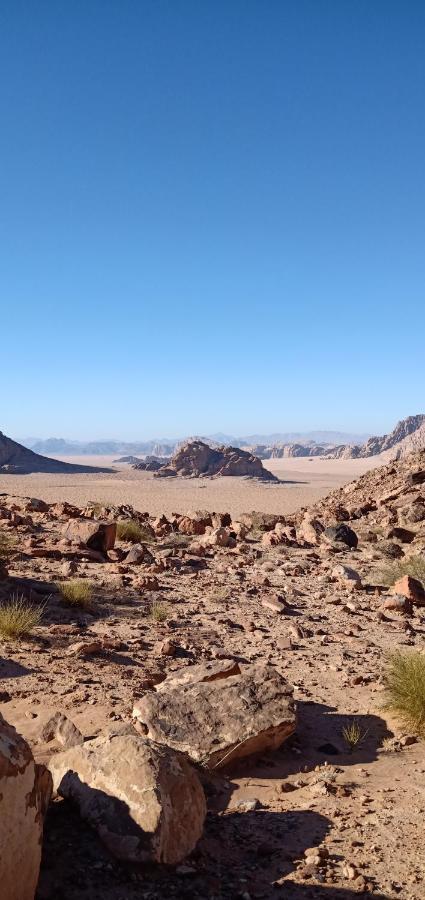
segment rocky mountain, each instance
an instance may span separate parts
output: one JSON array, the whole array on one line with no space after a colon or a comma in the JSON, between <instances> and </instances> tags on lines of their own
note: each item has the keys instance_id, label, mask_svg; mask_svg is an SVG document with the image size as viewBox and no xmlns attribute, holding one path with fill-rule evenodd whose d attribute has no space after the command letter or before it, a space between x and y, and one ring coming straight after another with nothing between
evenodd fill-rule
<instances>
[{"instance_id":1,"label":"rocky mountain","mask_svg":"<svg viewBox=\"0 0 425 900\"><path fill-rule=\"evenodd\" d=\"M73 441L61 438L50 438L31 442L30 449L37 453L64 456L103 455L137 455L154 454L160 456L169 456L175 451L176 441L160 440L155 440L136 442L127 442L112 440L104 440L84 442L80 441Z\"/></svg>"},{"instance_id":2,"label":"rocky mountain","mask_svg":"<svg viewBox=\"0 0 425 900\"><path fill-rule=\"evenodd\" d=\"M51 437L45 440L30 438L19 440L22 444L35 452L50 455L66 456L97 455L142 455L170 456L183 444L193 440L200 440L213 447L226 446L240 447L251 450L255 447L262 446L267 449L293 445L299 445L305 447L321 445L326 449L337 445L360 444L367 439L370 435L353 435L348 433L328 431L313 431L307 433L297 432L277 433L266 435L259 434L242 437L231 436L221 432L206 436L196 434L177 439L167 438L128 442L115 440L77 441Z\"/></svg>"},{"instance_id":3,"label":"rocky mountain","mask_svg":"<svg viewBox=\"0 0 425 900\"><path fill-rule=\"evenodd\" d=\"M418 414L399 421L391 433L381 436L370 437L362 446L343 446L336 449L335 456L343 456L347 458L366 458L386 453L395 458L425 446L425 414ZM329 454L330 459L334 454Z\"/></svg>"},{"instance_id":4,"label":"rocky mountain","mask_svg":"<svg viewBox=\"0 0 425 900\"><path fill-rule=\"evenodd\" d=\"M0 432L0 472L7 474L24 474L41 472L50 473L79 473L101 471L107 472L112 470L71 464L63 462L40 455L9 438Z\"/></svg>"},{"instance_id":5,"label":"rocky mountain","mask_svg":"<svg viewBox=\"0 0 425 900\"><path fill-rule=\"evenodd\" d=\"M264 468L260 459L252 454L239 448L225 446L214 448L199 440L198 440L189 442L180 447L167 465L160 468L155 473L155 477L183 476L188 477L213 476L244 476L256 478L266 481L277 481L276 477Z\"/></svg>"},{"instance_id":6,"label":"rocky mountain","mask_svg":"<svg viewBox=\"0 0 425 900\"><path fill-rule=\"evenodd\" d=\"M296 457L308 457L319 456L329 459L348 458L366 458L382 454L395 458L425 447L425 415L419 414L399 421L392 432L386 435L369 437L363 444L347 442L338 444L325 442L317 443L313 440L287 443L278 442L270 445L264 444L254 444L249 447L250 451L262 459Z\"/></svg>"}]
</instances>

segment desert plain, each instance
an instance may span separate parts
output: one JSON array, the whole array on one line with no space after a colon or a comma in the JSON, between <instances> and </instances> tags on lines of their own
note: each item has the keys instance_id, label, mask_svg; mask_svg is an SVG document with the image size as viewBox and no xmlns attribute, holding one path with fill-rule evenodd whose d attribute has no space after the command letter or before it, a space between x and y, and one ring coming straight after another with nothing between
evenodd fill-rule
<instances>
[{"instance_id":1,"label":"desert plain","mask_svg":"<svg viewBox=\"0 0 425 900\"><path fill-rule=\"evenodd\" d=\"M21 475L0 474L0 493L36 497L50 503L66 501L81 507L92 501L112 505L130 504L137 509L155 516L160 515L184 514L190 510L203 509L229 512L233 518L251 510L284 515L310 505L333 490L355 479L381 462L380 458L350 459L291 458L266 460L263 465L279 478L279 483L264 483L252 479L239 477L158 479L150 472L137 471L127 464L116 464L113 456L86 456L53 457L68 463L93 466L93 474L49 474L41 473ZM111 472L98 472L96 468L110 468Z\"/></svg>"}]
</instances>

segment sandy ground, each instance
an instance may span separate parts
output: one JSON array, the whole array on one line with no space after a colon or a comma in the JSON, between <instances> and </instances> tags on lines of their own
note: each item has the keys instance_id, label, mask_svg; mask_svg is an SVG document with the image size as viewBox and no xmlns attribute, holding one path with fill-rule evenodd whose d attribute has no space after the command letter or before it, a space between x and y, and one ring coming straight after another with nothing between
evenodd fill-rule
<instances>
[{"instance_id":1,"label":"sandy ground","mask_svg":"<svg viewBox=\"0 0 425 900\"><path fill-rule=\"evenodd\" d=\"M265 512L286 514L308 505L336 488L358 477L369 469L379 464L379 458L362 460L327 460L299 458L268 460L264 465L282 480L280 484L264 484L244 478L231 477L212 479L155 479L151 473L139 472L126 465L113 465L113 457L56 457L68 462L115 468L112 473L67 474L0 475L0 492L22 496L33 496L49 502L64 500L82 506L89 500L102 501L110 505L129 504L152 515L178 513L201 508L219 511L229 511L233 517L253 509Z\"/></svg>"}]
</instances>

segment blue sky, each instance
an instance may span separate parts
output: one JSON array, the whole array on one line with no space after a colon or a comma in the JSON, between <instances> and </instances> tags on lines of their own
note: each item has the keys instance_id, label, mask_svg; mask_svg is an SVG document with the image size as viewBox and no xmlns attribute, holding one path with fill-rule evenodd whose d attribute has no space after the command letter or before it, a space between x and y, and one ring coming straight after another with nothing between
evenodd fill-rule
<instances>
[{"instance_id":1,"label":"blue sky","mask_svg":"<svg viewBox=\"0 0 425 900\"><path fill-rule=\"evenodd\" d=\"M0 429L11 435L138 438L224 431L237 434L322 428L384 433L401 417L424 410L423 346L425 329L425 3L399 0L92 0L6 0L0 6L0 315L2 371L8 387L2 394Z\"/></svg>"}]
</instances>

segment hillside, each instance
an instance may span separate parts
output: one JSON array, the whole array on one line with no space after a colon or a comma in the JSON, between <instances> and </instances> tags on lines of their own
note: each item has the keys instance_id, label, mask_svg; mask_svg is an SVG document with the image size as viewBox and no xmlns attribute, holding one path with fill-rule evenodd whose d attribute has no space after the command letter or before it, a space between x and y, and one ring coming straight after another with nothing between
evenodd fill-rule
<instances>
[{"instance_id":1,"label":"hillside","mask_svg":"<svg viewBox=\"0 0 425 900\"><path fill-rule=\"evenodd\" d=\"M102 471L107 472L112 470L71 464L40 455L9 438L0 431L0 471L7 474L52 473L81 473L97 471Z\"/></svg>"}]
</instances>

